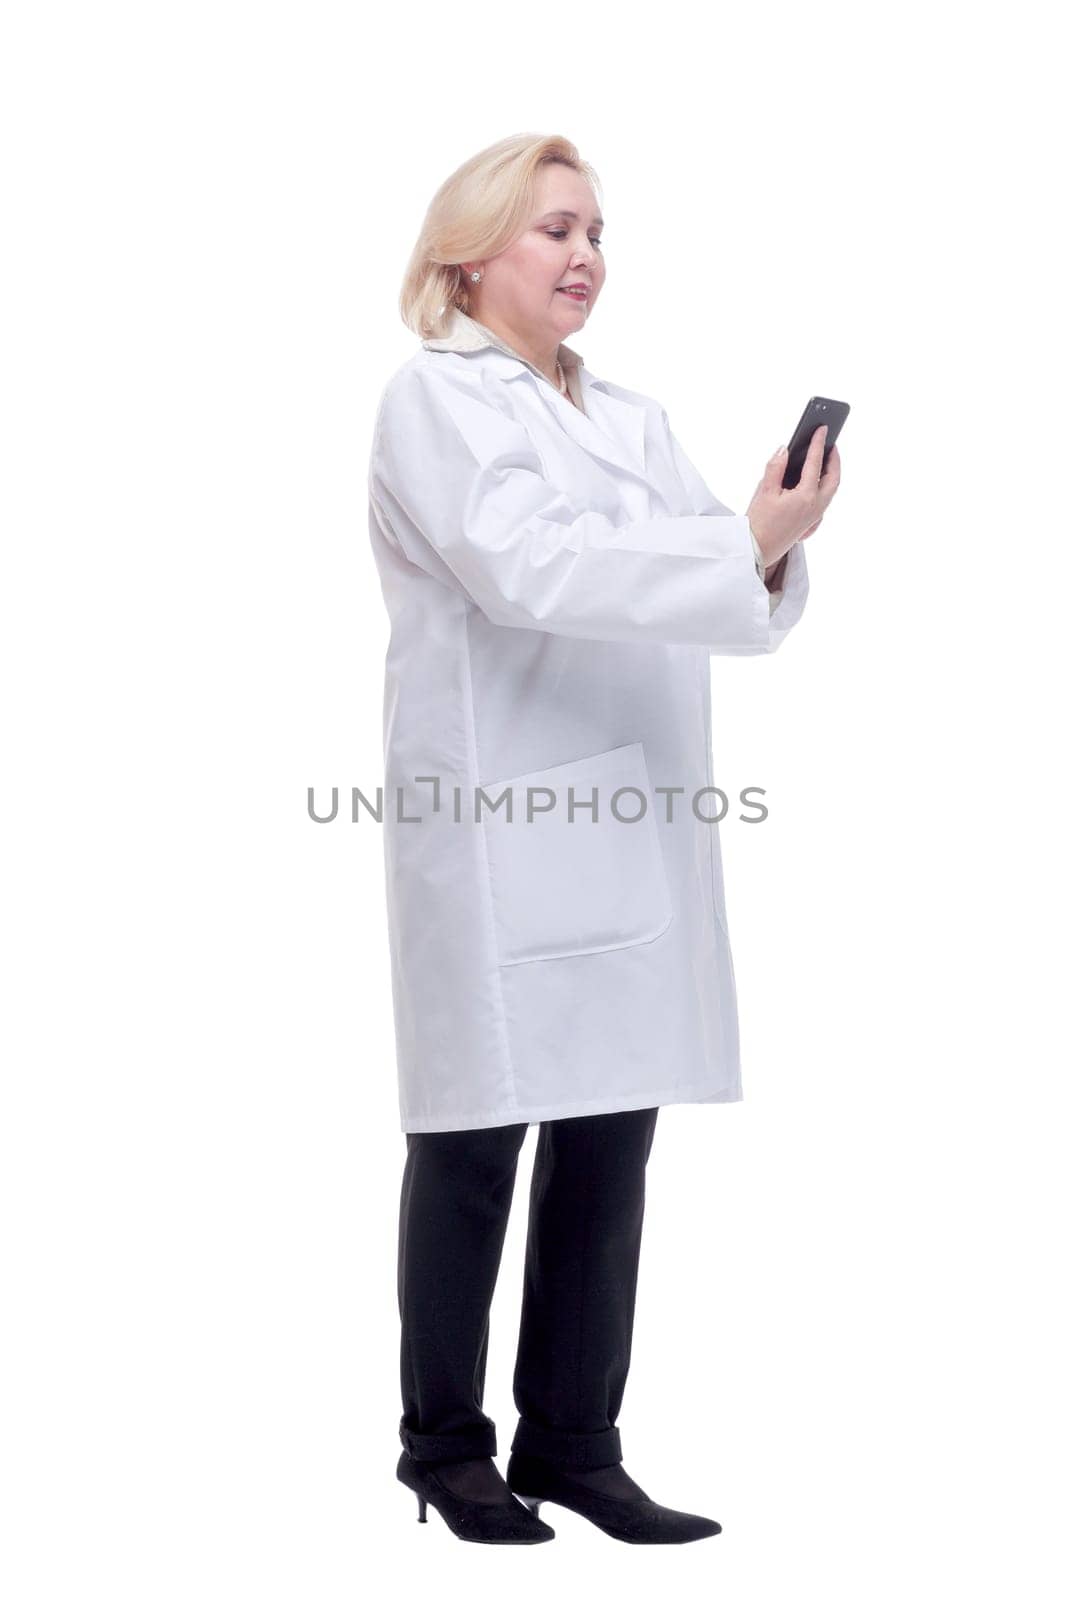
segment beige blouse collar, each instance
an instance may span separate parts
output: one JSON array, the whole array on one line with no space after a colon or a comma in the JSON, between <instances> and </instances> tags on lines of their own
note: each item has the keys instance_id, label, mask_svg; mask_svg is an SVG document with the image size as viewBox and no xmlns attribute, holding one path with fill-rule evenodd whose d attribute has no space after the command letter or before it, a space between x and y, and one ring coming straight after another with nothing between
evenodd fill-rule
<instances>
[{"instance_id":1,"label":"beige blouse collar","mask_svg":"<svg viewBox=\"0 0 1067 1600\"><path fill-rule=\"evenodd\" d=\"M494 347L522 362L540 377L546 377L533 363L512 348L491 330L465 313L454 305L442 336L422 340L423 348L434 350L451 350L467 353L489 346ZM558 349L558 356L572 400L584 411L579 370L584 366L584 360L578 352L561 343Z\"/></svg>"}]
</instances>

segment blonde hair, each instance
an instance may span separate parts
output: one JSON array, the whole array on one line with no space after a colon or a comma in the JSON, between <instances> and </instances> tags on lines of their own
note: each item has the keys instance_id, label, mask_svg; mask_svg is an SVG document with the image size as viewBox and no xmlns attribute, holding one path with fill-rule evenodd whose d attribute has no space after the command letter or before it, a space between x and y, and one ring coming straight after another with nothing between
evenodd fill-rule
<instances>
[{"instance_id":1,"label":"blonde hair","mask_svg":"<svg viewBox=\"0 0 1067 1600\"><path fill-rule=\"evenodd\" d=\"M445 328L452 306L469 311L469 291L459 266L463 261L491 257L507 247L529 221L534 203L534 185L539 168L552 161L567 165L587 180L601 203L599 178L570 140L558 135L517 134L504 138L468 159L441 185L431 201L404 276L399 301L402 321L422 338L437 337Z\"/></svg>"}]
</instances>

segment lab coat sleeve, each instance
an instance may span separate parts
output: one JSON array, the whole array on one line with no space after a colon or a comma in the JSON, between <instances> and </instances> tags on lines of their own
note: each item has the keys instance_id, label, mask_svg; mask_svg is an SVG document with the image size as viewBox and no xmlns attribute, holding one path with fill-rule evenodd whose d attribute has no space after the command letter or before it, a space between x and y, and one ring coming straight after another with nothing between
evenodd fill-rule
<instances>
[{"instance_id":1,"label":"lab coat sleeve","mask_svg":"<svg viewBox=\"0 0 1067 1600\"><path fill-rule=\"evenodd\" d=\"M769 624L772 634L778 636L769 648L775 649L803 611L808 591L808 581L805 552L798 541L787 551L783 566L774 579L774 589L768 590L769 604ZM727 507L714 496L671 430L667 415L663 411L662 419L676 469L695 505L708 514L731 515ZM765 564L759 544L749 525L751 541L759 579L765 587ZM781 617L775 618L775 612L787 599L789 603Z\"/></svg>"},{"instance_id":2,"label":"lab coat sleeve","mask_svg":"<svg viewBox=\"0 0 1067 1600\"><path fill-rule=\"evenodd\" d=\"M761 548L754 533L751 534L754 555L758 573L760 577L761 581L765 581L765 563Z\"/></svg>"},{"instance_id":3,"label":"lab coat sleeve","mask_svg":"<svg viewBox=\"0 0 1067 1600\"><path fill-rule=\"evenodd\" d=\"M376 421L369 481L372 512L407 560L463 593L498 625L618 642L667 642L703 646L715 655L763 654L776 649L802 611L807 588L802 550L775 610L755 567L748 517L733 516L703 489L706 508L693 515L655 517L617 524L605 513L579 505L549 479L529 432L469 380L412 363L396 375L383 396Z\"/></svg>"},{"instance_id":4,"label":"lab coat sleeve","mask_svg":"<svg viewBox=\"0 0 1067 1600\"><path fill-rule=\"evenodd\" d=\"M770 613L773 614L782 597L781 580L786 570L784 564L780 573L776 572L773 580L774 588L766 583L766 569L763 554L756 537L753 532L752 539L754 557L759 576L767 588L770 595Z\"/></svg>"}]
</instances>

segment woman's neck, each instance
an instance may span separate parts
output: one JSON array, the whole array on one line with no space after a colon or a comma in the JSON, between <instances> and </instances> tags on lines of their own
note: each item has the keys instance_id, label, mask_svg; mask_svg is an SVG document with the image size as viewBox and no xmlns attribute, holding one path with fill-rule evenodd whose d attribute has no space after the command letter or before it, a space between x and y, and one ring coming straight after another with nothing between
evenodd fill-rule
<instances>
[{"instance_id":1,"label":"woman's neck","mask_svg":"<svg viewBox=\"0 0 1067 1600\"><path fill-rule=\"evenodd\" d=\"M558 388L559 344L558 339L535 347L534 343L506 326L497 318L490 319L486 314L471 313L472 318L499 338L520 356L531 363L551 382Z\"/></svg>"}]
</instances>

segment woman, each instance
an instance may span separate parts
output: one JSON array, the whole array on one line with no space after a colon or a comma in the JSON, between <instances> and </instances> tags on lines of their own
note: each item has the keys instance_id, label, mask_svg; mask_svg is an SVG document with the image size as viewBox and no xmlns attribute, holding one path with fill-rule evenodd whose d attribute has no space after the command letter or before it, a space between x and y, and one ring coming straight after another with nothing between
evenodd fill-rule
<instances>
[{"instance_id":1,"label":"woman","mask_svg":"<svg viewBox=\"0 0 1067 1600\"><path fill-rule=\"evenodd\" d=\"M720 1532L718 1522L659 1506L624 1472L617 1419L629 1364L648 1156L659 1105L741 1099L735 996L714 811L707 656L775 651L802 613L808 588L803 545L839 484L836 448L820 483L824 430L815 436L800 485L783 491L784 450L773 457L743 517L712 496L653 399L592 375L564 339L582 330L606 280L596 175L567 139L516 135L472 157L436 193L406 273L400 308L422 347L387 383L376 420L370 471L370 533L392 626L385 676L385 856L402 1126L409 1144L401 1194L398 1280L403 1408L398 1476L463 1539L534 1543L554 1536L536 1514L544 1499L579 1511L610 1535L631 1542L680 1542ZM531 1191L521 1332L513 1382L519 1418L506 1479L497 1471L495 1425L482 1408L489 1316L520 1150L529 1123L540 1124Z\"/></svg>"}]
</instances>

